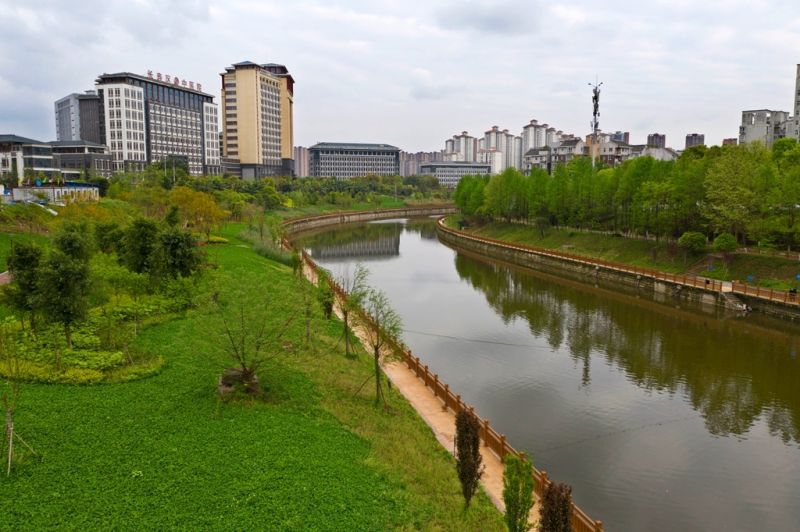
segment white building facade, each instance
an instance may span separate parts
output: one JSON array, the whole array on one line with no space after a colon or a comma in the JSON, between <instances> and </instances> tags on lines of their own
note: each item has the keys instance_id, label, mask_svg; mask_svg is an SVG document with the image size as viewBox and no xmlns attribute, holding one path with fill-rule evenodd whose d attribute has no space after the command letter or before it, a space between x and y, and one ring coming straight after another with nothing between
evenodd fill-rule
<instances>
[{"instance_id":1,"label":"white building facade","mask_svg":"<svg viewBox=\"0 0 800 532\"><path fill-rule=\"evenodd\" d=\"M108 145L115 171L142 169L146 164L178 159L184 160L191 175L219 173L220 155L218 131L219 125L219 112L212 96L202 92L199 84L148 72L147 77L129 73L103 74L97 78L96 87L100 99L101 131L102 143Z\"/></svg>"}]
</instances>

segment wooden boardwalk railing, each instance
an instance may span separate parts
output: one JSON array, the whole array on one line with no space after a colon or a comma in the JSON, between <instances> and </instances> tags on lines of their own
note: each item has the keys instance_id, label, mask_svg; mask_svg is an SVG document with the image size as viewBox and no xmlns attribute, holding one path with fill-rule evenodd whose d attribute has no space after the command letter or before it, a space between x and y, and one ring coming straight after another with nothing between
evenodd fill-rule
<instances>
[{"instance_id":1,"label":"wooden boardwalk railing","mask_svg":"<svg viewBox=\"0 0 800 532\"><path fill-rule=\"evenodd\" d=\"M406 365L415 373L442 403L442 407L456 414L467 409L474 414L474 408L468 405L444 383L439 378L438 374L432 373L401 341L386 334L387 345L390 351L401 358ZM522 455L507 442L505 435L500 434L491 427L489 422L476 415L482 427L481 438L486 446L502 460L507 454ZM592 519L573 502L572 515L572 531L577 532L603 532L603 523ZM545 490L551 483L547 473L533 469L535 495L541 500ZM340 302L345 301L349 294L332 278L327 275L327 281ZM301 259L303 264L317 274L320 268L304 250L300 250ZM358 319L368 327L376 328L375 323L366 312L360 309L357 313ZM289 241L285 238L282 244L288 249L292 248Z\"/></svg>"}]
</instances>

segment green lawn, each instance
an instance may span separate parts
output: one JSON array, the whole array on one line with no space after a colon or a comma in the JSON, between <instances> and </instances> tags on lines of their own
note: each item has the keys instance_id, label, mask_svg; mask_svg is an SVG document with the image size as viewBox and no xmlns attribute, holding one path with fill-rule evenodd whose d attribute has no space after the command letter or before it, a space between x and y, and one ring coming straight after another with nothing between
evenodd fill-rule
<instances>
[{"instance_id":1,"label":"green lawn","mask_svg":"<svg viewBox=\"0 0 800 532\"><path fill-rule=\"evenodd\" d=\"M668 272L681 273L697 259L685 261L683 255L676 247L663 243L575 231L569 229L547 228L543 237L537 228L515 224L496 222L482 226L469 228L475 233L492 238L584 255L610 261L621 262L643 267L657 269Z\"/></svg>"},{"instance_id":2,"label":"green lawn","mask_svg":"<svg viewBox=\"0 0 800 532\"><path fill-rule=\"evenodd\" d=\"M503 530L502 517L482 492L465 515L453 459L436 441L429 429L402 398L390 391L388 412L374 406L370 385L357 396L355 391L371 372L370 360L363 351L356 360L346 360L340 342L341 324L314 314L314 348L303 347L304 329L300 321L293 323L285 339L296 347L296 353L285 352L261 368L260 379L269 389L266 403L228 405L216 399L216 380L228 362L221 338L213 333L221 323L208 298L184 317L146 329L137 340L138 347L163 356L167 362L159 375L126 384L86 386L24 385L16 419L16 431L42 455L41 461L28 457L8 478L0 475L0 514L6 529L62 529L377 530L392 529ZM269 304L273 322L283 322L296 305L296 282L289 269L261 258L235 235L241 226L232 226L223 234L231 244L207 247L210 260L218 266L205 280L206 289L224 292L246 281L248 305Z\"/></svg>"},{"instance_id":3,"label":"green lawn","mask_svg":"<svg viewBox=\"0 0 800 532\"><path fill-rule=\"evenodd\" d=\"M547 228L544 236L534 227L498 222L479 226L473 226L467 229L477 234L501 240L557 250L679 274L685 273L691 268L695 274L717 279L746 281L752 274L754 284L770 288L783 289L800 286L795 276L800 274L800 261L765 255L732 254L727 265L720 258L695 256L685 259L682 251L675 246L667 243L633 239L559 228ZM448 217L447 226L457 229L459 217ZM713 265L708 270L704 263Z\"/></svg>"}]
</instances>

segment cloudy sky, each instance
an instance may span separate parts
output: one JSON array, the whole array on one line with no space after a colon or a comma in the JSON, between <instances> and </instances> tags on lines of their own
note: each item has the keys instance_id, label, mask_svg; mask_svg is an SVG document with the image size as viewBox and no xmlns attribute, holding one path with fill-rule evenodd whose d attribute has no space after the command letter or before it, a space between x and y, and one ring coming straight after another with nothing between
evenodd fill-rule
<instances>
[{"instance_id":1,"label":"cloudy sky","mask_svg":"<svg viewBox=\"0 0 800 532\"><path fill-rule=\"evenodd\" d=\"M464 129L477 136L495 124L517 134L532 117L575 135L588 133L592 107L589 81L602 80L601 129L630 131L632 143L643 143L648 132L666 132L668 145L682 149L686 132L705 132L707 144L737 136L741 110L763 108L792 111L796 63L800 63L800 8L797 1L685 0L559 2L536 0L319 0L225 0L82 0L76 1L0 0L0 133L14 133L48 141L55 138L53 101L64 95L93 88L94 77L103 72L161 72L202 83L205 91L219 97L220 74L228 64L244 60L286 64L295 79L295 145L309 145L319 141L387 142L410 151L442 149L445 139Z\"/></svg>"}]
</instances>

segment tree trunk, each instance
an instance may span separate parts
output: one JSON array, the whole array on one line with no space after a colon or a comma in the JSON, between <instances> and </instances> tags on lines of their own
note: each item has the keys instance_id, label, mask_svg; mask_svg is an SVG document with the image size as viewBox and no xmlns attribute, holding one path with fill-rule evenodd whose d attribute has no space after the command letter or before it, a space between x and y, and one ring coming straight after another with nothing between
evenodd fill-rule
<instances>
[{"instance_id":1,"label":"tree trunk","mask_svg":"<svg viewBox=\"0 0 800 532\"><path fill-rule=\"evenodd\" d=\"M350 345L349 330L349 326L348 322L349 312L343 311L344 330L345 340L345 353L346 357L350 357Z\"/></svg>"},{"instance_id":2,"label":"tree trunk","mask_svg":"<svg viewBox=\"0 0 800 532\"><path fill-rule=\"evenodd\" d=\"M72 349L72 344L71 329L70 324L66 323L64 325L64 330L68 349Z\"/></svg>"},{"instance_id":3,"label":"tree trunk","mask_svg":"<svg viewBox=\"0 0 800 532\"><path fill-rule=\"evenodd\" d=\"M10 476L11 469L13 457L13 439L14 435L13 414L13 410L7 410L6 415L5 432L8 443L8 453L7 472L7 476Z\"/></svg>"},{"instance_id":4,"label":"tree trunk","mask_svg":"<svg viewBox=\"0 0 800 532\"><path fill-rule=\"evenodd\" d=\"M374 351L374 364L375 372L376 392L376 396L375 401L376 407L383 399L381 384L381 377L379 359L379 349L377 346Z\"/></svg>"}]
</instances>

